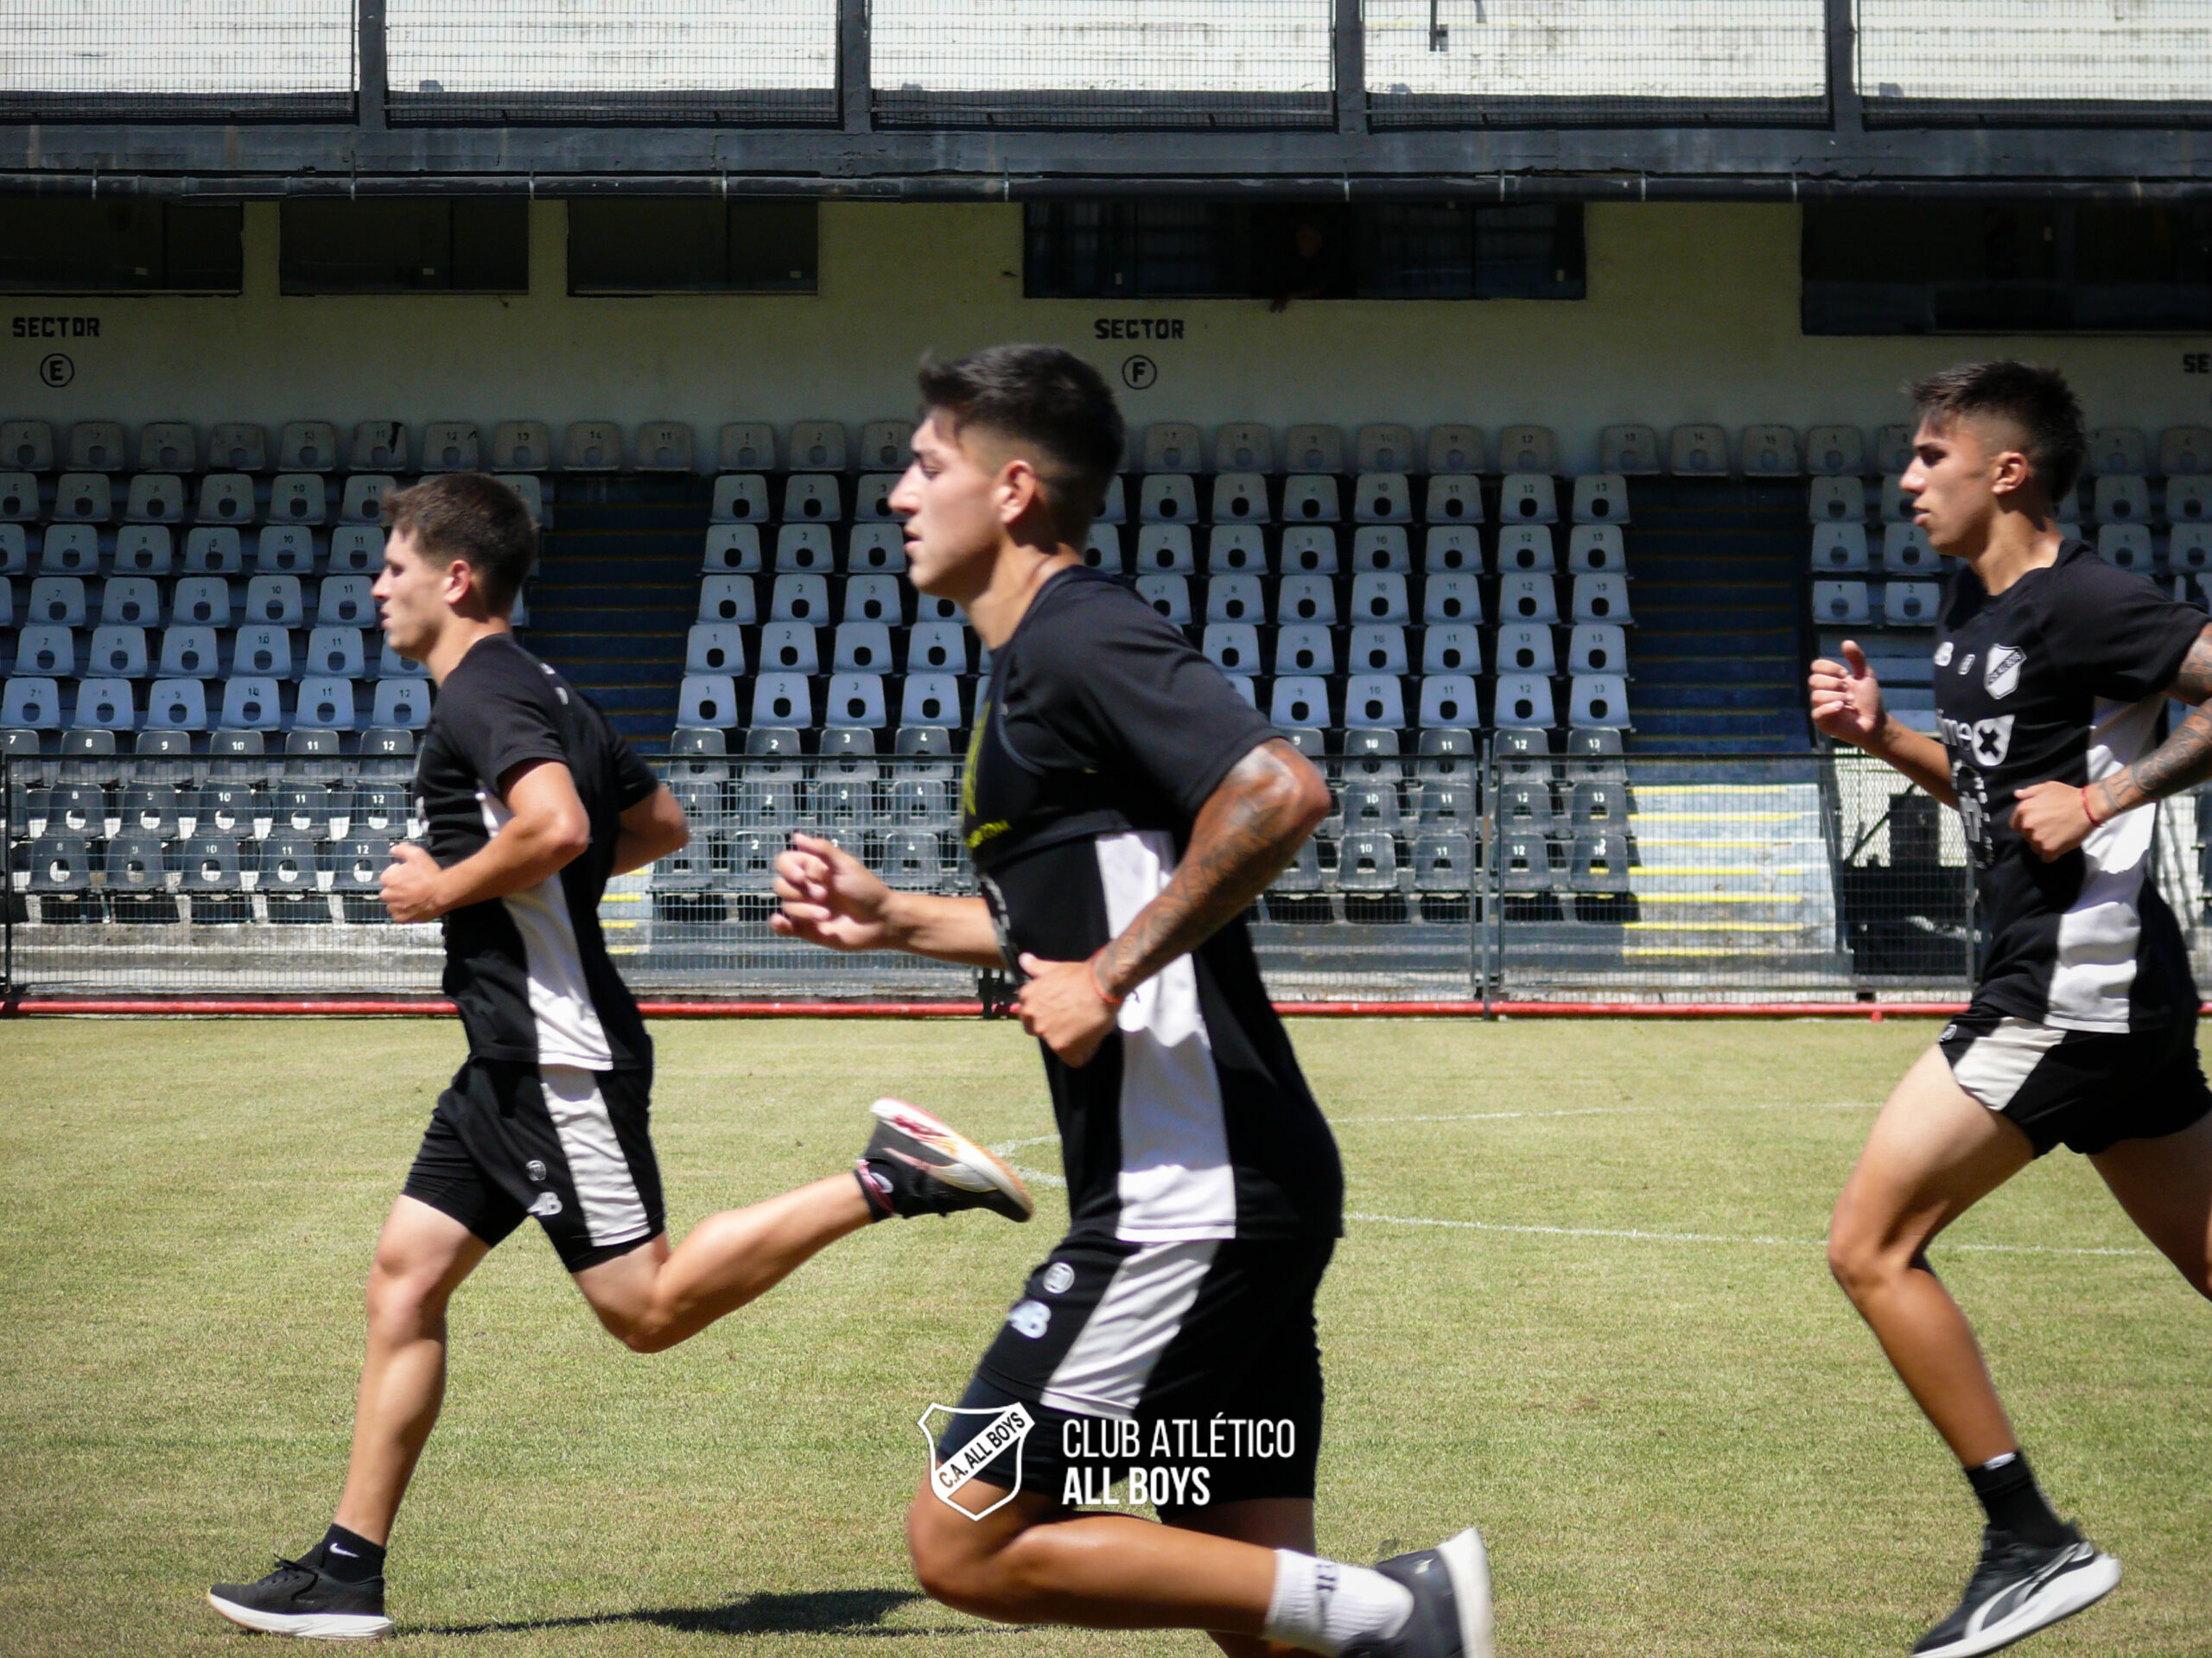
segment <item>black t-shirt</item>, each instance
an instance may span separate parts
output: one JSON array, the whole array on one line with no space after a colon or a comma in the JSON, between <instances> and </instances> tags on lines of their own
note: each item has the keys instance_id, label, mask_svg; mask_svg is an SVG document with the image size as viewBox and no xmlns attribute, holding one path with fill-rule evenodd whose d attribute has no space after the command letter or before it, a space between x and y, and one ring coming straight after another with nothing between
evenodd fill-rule
<instances>
[{"instance_id":1,"label":"black t-shirt","mask_svg":"<svg viewBox=\"0 0 2212 1658\"><path fill-rule=\"evenodd\" d=\"M416 790L433 857L448 867L480 850L511 815L499 795L500 778L527 760L565 763L590 820L590 845L560 872L532 889L451 911L442 919L448 958L443 987L459 1007L473 1057L603 1070L650 1068L652 1049L634 1002L607 956L597 908L611 869L621 813L653 795L658 782L588 699L503 632L474 645L439 688L417 764Z\"/></svg>"},{"instance_id":2,"label":"black t-shirt","mask_svg":"<svg viewBox=\"0 0 2212 1658\"><path fill-rule=\"evenodd\" d=\"M963 831L1010 966L1025 951L1051 961L1083 961L1119 932L1172 877L1198 812L1234 765L1276 733L1187 640L1129 590L1094 571L1073 567L1048 579L1001 651L975 725L963 783ZM1341 1229L1342 1173L1335 1147L1261 980L1248 931L1240 919L1137 988L1120 1009L1119 1029L1080 1070L1044 1053L1070 1189L1071 1233L1149 1242L1190 1239L1334 1235Z\"/></svg>"},{"instance_id":3,"label":"black t-shirt","mask_svg":"<svg viewBox=\"0 0 2212 1658\"><path fill-rule=\"evenodd\" d=\"M2199 1003L2177 925L2152 881L2152 810L2126 811L2094 830L2080 850L2045 864L2010 823L2019 789L2049 780L2080 786L2118 773L2163 740L2164 694L2208 619L2202 612L2170 599L2146 580L2106 563L2080 541L2066 542L2052 566L2030 571L1993 599L1970 568L1953 575L1934 655L1936 698L1989 943L1976 1001L2000 1013L2067 1029L2120 1032L2193 1017Z\"/></svg>"}]
</instances>

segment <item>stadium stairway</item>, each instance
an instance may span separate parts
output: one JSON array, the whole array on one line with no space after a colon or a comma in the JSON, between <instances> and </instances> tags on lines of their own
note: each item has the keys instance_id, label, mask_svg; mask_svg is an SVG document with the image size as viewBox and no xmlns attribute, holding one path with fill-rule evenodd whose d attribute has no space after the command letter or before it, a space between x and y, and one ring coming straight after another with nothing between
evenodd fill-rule
<instances>
[{"instance_id":1,"label":"stadium stairway","mask_svg":"<svg viewBox=\"0 0 2212 1658\"><path fill-rule=\"evenodd\" d=\"M1632 601L1638 625L1631 647L1634 750L1649 753L1734 754L1804 750L1810 741L1800 681L1807 527L1803 483L1637 478L1633 486L1634 518L1629 536Z\"/></svg>"},{"instance_id":2,"label":"stadium stairway","mask_svg":"<svg viewBox=\"0 0 2212 1658\"><path fill-rule=\"evenodd\" d=\"M602 706L625 736L642 754L664 754L675 715L688 629L696 613L701 551L710 505L705 480L626 479L563 480L530 594L531 626L525 643Z\"/></svg>"},{"instance_id":3,"label":"stadium stairway","mask_svg":"<svg viewBox=\"0 0 2212 1658\"><path fill-rule=\"evenodd\" d=\"M1638 918L1630 924L1623 954L1647 969L1675 967L1694 975L1721 958L1754 959L1784 985L1795 972L1827 978L1848 970L1848 959L1838 956L1835 898L1818 782L1808 780L1776 783L1713 783L1637 786L1630 827L1640 859L1630 878Z\"/></svg>"}]
</instances>

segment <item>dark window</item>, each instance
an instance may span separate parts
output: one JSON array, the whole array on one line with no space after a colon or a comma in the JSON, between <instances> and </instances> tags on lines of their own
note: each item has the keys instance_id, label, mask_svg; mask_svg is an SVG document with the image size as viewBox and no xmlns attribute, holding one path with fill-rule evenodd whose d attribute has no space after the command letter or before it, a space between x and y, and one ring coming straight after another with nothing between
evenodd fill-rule
<instances>
[{"instance_id":1,"label":"dark window","mask_svg":"<svg viewBox=\"0 0 2212 1658\"><path fill-rule=\"evenodd\" d=\"M818 207L812 200L726 202L715 198L633 198L573 200L569 203L569 291L577 295L626 295L666 293L814 293L818 287Z\"/></svg>"},{"instance_id":2,"label":"dark window","mask_svg":"<svg viewBox=\"0 0 2212 1658\"><path fill-rule=\"evenodd\" d=\"M1586 289L1581 209L1573 204L1499 207L1457 202L1244 204L1178 200L1061 201L1031 204L1026 216L1025 292L1028 296L1102 299L1256 296L1281 301L1347 298L1583 298Z\"/></svg>"},{"instance_id":3,"label":"dark window","mask_svg":"<svg viewBox=\"0 0 2212 1658\"><path fill-rule=\"evenodd\" d=\"M2196 204L2138 206L2040 202L1961 203L1812 203L1804 211L1802 239L1803 327L1814 334L1910 334L1948 333L2200 332L2212 327L2212 207Z\"/></svg>"},{"instance_id":4,"label":"dark window","mask_svg":"<svg viewBox=\"0 0 2212 1658\"><path fill-rule=\"evenodd\" d=\"M395 198L366 200L313 198L285 200L281 206L280 286L286 295L441 292L523 293L528 289L528 204L523 200L450 200L430 198Z\"/></svg>"},{"instance_id":5,"label":"dark window","mask_svg":"<svg viewBox=\"0 0 2212 1658\"><path fill-rule=\"evenodd\" d=\"M184 291L236 295L242 289L242 210L238 206L166 203L134 198L70 200L18 198L0 200L0 291L27 293L124 293Z\"/></svg>"}]
</instances>

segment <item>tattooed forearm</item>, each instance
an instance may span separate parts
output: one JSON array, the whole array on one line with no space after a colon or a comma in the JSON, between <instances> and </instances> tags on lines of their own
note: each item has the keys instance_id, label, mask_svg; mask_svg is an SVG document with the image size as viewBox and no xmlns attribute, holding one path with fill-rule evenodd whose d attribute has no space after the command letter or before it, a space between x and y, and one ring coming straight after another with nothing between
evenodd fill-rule
<instances>
[{"instance_id":1,"label":"tattooed forearm","mask_svg":"<svg viewBox=\"0 0 2212 1658\"><path fill-rule=\"evenodd\" d=\"M1093 970L1102 989L1118 999L1197 946L1243 912L1270 885L1329 810L1328 787L1308 761L1279 739L1257 747L1230 772L1199 812L1187 850L1165 888L1095 958Z\"/></svg>"},{"instance_id":2,"label":"tattooed forearm","mask_svg":"<svg viewBox=\"0 0 2212 1658\"><path fill-rule=\"evenodd\" d=\"M2090 787L2099 821L2180 791L2212 777L2212 713L2201 707L2193 710L2166 741L2130 767Z\"/></svg>"},{"instance_id":3,"label":"tattooed forearm","mask_svg":"<svg viewBox=\"0 0 2212 1658\"><path fill-rule=\"evenodd\" d=\"M2209 625L2190 648L2170 689L2172 697L2194 705L2212 699L2212 625Z\"/></svg>"}]
</instances>

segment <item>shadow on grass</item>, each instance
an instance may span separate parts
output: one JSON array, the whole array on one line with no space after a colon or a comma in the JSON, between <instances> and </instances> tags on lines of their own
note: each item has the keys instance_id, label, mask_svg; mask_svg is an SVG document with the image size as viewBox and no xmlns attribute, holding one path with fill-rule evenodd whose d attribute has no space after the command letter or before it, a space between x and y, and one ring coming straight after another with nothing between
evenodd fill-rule
<instances>
[{"instance_id":1,"label":"shadow on grass","mask_svg":"<svg viewBox=\"0 0 2212 1658\"><path fill-rule=\"evenodd\" d=\"M882 1620L892 1612L925 1598L910 1590L861 1589L791 1593L756 1593L716 1606L651 1608L593 1615L459 1624L403 1626L400 1635L456 1636L645 1623L686 1633L743 1635L820 1633L885 1637L977 1636L1014 1633L1010 1628L982 1623L946 1625L883 1627Z\"/></svg>"}]
</instances>

